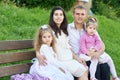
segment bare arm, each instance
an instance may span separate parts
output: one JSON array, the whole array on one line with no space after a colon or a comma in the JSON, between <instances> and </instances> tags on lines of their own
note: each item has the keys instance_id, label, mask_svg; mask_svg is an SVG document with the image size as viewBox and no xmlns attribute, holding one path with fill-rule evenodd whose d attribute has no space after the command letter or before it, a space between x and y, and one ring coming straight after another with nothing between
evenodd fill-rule
<instances>
[{"instance_id":1,"label":"bare arm","mask_svg":"<svg viewBox=\"0 0 120 80\"><path fill-rule=\"evenodd\" d=\"M46 62L46 57L40 54L39 51L36 51L36 56L39 62L39 64L44 65L48 64Z\"/></svg>"},{"instance_id":2,"label":"bare arm","mask_svg":"<svg viewBox=\"0 0 120 80\"><path fill-rule=\"evenodd\" d=\"M76 55L73 53L73 58L79 62L86 66L86 64L85 60L80 58Z\"/></svg>"}]
</instances>

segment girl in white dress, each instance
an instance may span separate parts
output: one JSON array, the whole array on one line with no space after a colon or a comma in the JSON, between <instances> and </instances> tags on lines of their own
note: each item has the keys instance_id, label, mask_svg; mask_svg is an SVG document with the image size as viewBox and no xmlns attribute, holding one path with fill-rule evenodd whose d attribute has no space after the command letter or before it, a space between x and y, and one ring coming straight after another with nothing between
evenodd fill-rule
<instances>
[{"instance_id":1,"label":"girl in white dress","mask_svg":"<svg viewBox=\"0 0 120 80\"><path fill-rule=\"evenodd\" d=\"M30 70L30 74L36 74L50 78L48 79L51 80L74 80L73 76L70 74L72 73L70 73L64 69L63 68L63 67L59 61L58 62L54 47L54 43L55 41L53 37L52 31L49 27L45 26L47 27L43 27L39 29L37 33L35 43L34 41L34 46L36 51L39 51L39 54L43 55L44 57L45 55L46 61L45 59L46 65L43 65L39 64L39 61L37 57L34 62L35 63L31 66Z\"/></svg>"}]
</instances>

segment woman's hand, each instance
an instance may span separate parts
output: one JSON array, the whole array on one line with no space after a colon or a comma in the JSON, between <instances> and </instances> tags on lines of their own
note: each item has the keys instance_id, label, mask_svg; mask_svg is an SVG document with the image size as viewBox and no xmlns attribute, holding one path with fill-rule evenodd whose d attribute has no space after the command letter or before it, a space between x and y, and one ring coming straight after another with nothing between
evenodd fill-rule
<instances>
[{"instance_id":1,"label":"woman's hand","mask_svg":"<svg viewBox=\"0 0 120 80\"><path fill-rule=\"evenodd\" d=\"M36 56L39 62L39 64L44 66L47 65L46 59L47 60L45 56L40 54L39 52L36 52Z\"/></svg>"},{"instance_id":2,"label":"woman's hand","mask_svg":"<svg viewBox=\"0 0 120 80\"><path fill-rule=\"evenodd\" d=\"M80 58L79 61L79 62L85 66L86 66L86 64L85 60Z\"/></svg>"},{"instance_id":3,"label":"woman's hand","mask_svg":"<svg viewBox=\"0 0 120 80\"><path fill-rule=\"evenodd\" d=\"M39 64L41 65L45 65L43 66L47 65L46 58L46 57L42 55L41 54L40 59L37 60L39 60Z\"/></svg>"},{"instance_id":4,"label":"woman's hand","mask_svg":"<svg viewBox=\"0 0 120 80\"><path fill-rule=\"evenodd\" d=\"M73 58L75 59L82 64L86 66L86 64L85 60L80 58L76 55L73 53Z\"/></svg>"}]
</instances>

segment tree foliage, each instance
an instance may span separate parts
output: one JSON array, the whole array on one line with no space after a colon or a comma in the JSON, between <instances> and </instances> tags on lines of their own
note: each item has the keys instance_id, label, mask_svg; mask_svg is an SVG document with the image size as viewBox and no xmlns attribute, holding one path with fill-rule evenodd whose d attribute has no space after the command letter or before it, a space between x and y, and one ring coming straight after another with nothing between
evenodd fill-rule
<instances>
[{"instance_id":1,"label":"tree foliage","mask_svg":"<svg viewBox=\"0 0 120 80\"><path fill-rule=\"evenodd\" d=\"M116 17L120 17L120 7L119 3L120 5L120 0L93 0L93 2L92 11L97 14L104 15L111 18Z\"/></svg>"},{"instance_id":2,"label":"tree foliage","mask_svg":"<svg viewBox=\"0 0 120 80\"><path fill-rule=\"evenodd\" d=\"M38 6L49 9L50 8L56 6L60 6L64 8L66 10L68 10L72 7L75 0L14 0L14 3L18 6L24 6L29 7L29 8Z\"/></svg>"}]
</instances>

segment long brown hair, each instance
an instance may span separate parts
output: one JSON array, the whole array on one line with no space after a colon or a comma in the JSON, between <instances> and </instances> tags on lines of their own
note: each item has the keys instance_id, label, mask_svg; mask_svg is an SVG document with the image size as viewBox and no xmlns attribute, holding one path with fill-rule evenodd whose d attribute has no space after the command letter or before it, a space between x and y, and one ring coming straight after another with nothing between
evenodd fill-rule
<instances>
[{"instance_id":1,"label":"long brown hair","mask_svg":"<svg viewBox=\"0 0 120 80\"><path fill-rule=\"evenodd\" d=\"M55 33L55 34L57 38L58 34L57 36L58 32L61 36L61 29L68 37L68 33L67 28L68 24L66 16L63 8L59 6L57 6L53 8L50 15L49 24L51 28L52 28ZM56 24L53 20L53 15L56 10L61 10L63 12L64 18L63 22L61 24L59 29Z\"/></svg>"},{"instance_id":2,"label":"long brown hair","mask_svg":"<svg viewBox=\"0 0 120 80\"><path fill-rule=\"evenodd\" d=\"M37 32L36 35L34 42L34 47L36 51L39 51L40 48L43 43L42 38L43 34L47 32L49 32L52 36L53 40L52 41L51 46L55 52L55 41L52 29L51 30L50 26L46 25L46 28L44 28L40 27Z\"/></svg>"}]
</instances>

